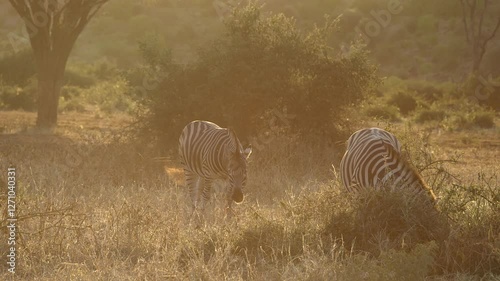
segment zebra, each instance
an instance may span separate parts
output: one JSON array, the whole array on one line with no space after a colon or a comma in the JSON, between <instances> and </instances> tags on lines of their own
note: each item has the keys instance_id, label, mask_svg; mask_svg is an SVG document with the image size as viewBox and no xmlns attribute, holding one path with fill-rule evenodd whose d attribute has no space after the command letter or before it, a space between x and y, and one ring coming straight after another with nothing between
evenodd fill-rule
<instances>
[{"instance_id":1,"label":"zebra","mask_svg":"<svg viewBox=\"0 0 500 281\"><path fill-rule=\"evenodd\" d=\"M232 201L240 204L243 200L243 196L242 189L246 186L247 172L247 161L252 151L251 145L244 150L233 129L222 128L212 122L196 120L185 126L179 139L179 153L185 176L187 185L192 202L192 209L193 213L199 208L202 212L210 197L212 182L217 179L229 180L229 188L226 198L227 203L226 210L231 212L231 207Z\"/></svg>"},{"instance_id":2,"label":"zebra","mask_svg":"<svg viewBox=\"0 0 500 281\"><path fill-rule=\"evenodd\" d=\"M397 138L391 133L379 128L368 128L357 131L350 136L347 142L347 149L340 163L341 177L344 187L350 192L356 192L361 190L370 188L379 189L386 187L389 182L393 186L408 186L417 192L425 191L430 197L433 202L437 200L431 188L425 182L418 171L401 157L401 144Z\"/></svg>"}]
</instances>

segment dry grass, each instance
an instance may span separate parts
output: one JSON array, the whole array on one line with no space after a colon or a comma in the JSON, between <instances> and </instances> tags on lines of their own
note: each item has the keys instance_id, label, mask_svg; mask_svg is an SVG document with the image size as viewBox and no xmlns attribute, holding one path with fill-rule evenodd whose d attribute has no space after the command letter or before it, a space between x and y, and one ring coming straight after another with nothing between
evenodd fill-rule
<instances>
[{"instance_id":1,"label":"dry grass","mask_svg":"<svg viewBox=\"0 0 500 281\"><path fill-rule=\"evenodd\" d=\"M439 166L440 171L428 169L426 175L427 180L436 180L441 212L450 218L446 219L425 210L425 204L409 200L405 194L386 195L374 193L356 197L346 196L332 171L331 164L338 165L343 152L334 147L305 146L295 137L277 138L260 150L256 150L249 165L249 181L246 200L235 208L236 216L231 220L224 220L221 198L222 186L218 187L205 216L205 224L197 229L189 221L189 213L182 172L173 158L166 164L153 149L131 143L110 141L108 136L119 129L127 117L99 117L74 114L61 116L61 125L53 135L27 130L34 120L34 114L1 111L0 118L4 133L0 136L1 172L11 163L16 166L18 177L18 261L15 280L421 280L425 278L436 280L473 280L477 278L494 279L500 276L500 222L498 173L500 166L500 141L498 129L454 133L433 131L428 138L407 133L401 128L397 128L405 142L413 137L414 146L408 146L413 159L420 168L430 159L448 159L458 153L458 161ZM5 189L1 189L1 237L5 237ZM6 263L2 261L0 279L9 280ZM0 241L0 254L6 257L7 244ZM456 177L443 177L444 171L450 172Z\"/></svg>"}]
</instances>

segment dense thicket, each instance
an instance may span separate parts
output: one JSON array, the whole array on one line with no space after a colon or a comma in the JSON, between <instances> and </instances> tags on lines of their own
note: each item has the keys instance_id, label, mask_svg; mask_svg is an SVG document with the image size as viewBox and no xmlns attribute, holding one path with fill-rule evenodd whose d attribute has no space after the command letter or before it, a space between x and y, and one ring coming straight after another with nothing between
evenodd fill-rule
<instances>
[{"instance_id":1,"label":"dense thicket","mask_svg":"<svg viewBox=\"0 0 500 281\"><path fill-rule=\"evenodd\" d=\"M185 124L196 119L210 120L224 126L233 126L242 138L279 127L288 126L295 132L310 136L319 135L335 138L345 121L342 117L344 108L359 101L378 81L374 66L368 62L364 51L359 48L344 56L335 56L325 41L335 28L336 21L327 18L324 25L304 34L296 28L294 20L281 14L263 15L259 7L251 4L235 12L225 23L226 32L211 44L201 49L195 62L181 67L173 62L168 51L159 46L158 40L147 40L141 43L142 53L148 65L144 71L144 78L130 78L143 107L141 118L142 128L164 137L166 142L173 144ZM140 83L160 78L161 82L155 87L151 87L151 83Z\"/></svg>"}]
</instances>

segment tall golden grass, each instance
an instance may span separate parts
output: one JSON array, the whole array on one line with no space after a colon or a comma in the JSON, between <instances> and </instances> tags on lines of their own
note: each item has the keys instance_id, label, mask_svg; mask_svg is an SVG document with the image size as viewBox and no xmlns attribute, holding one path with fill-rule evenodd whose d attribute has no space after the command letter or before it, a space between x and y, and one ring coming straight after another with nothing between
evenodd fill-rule
<instances>
[{"instance_id":1,"label":"tall golden grass","mask_svg":"<svg viewBox=\"0 0 500 281\"><path fill-rule=\"evenodd\" d=\"M423 200L413 200L405 193L369 192L355 196L345 193L331 165L338 166L343 151L341 147L303 143L297 136L277 137L253 154L250 162L245 202L235 207L236 216L229 220L224 218L222 195L224 183L218 184L204 216L204 223L198 228L190 221L189 203L175 155L167 162L158 160L157 150L127 140L118 142L77 127L55 134L25 133L1 136L0 149L2 155L1 172L11 163L16 167L18 176L18 258L14 280L424 280L469 280L477 278L500 278L500 191L498 183L498 162L485 160L486 166L481 165L481 159L464 159L453 162L434 162L450 156L444 148L435 144L438 138L415 137L424 133L416 129L393 128L407 145L408 153L418 169L428 166L423 173L440 197L438 213ZM1 237L6 237L5 189L2 187ZM13 278L7 271L6 262L2 261L0 279L9 280ZM6 238L0 238L0 252L4 261L7 251ZM499 132L491 131L469 132L479 138ZM491 148L476 147L487 155L496 156ZM468 169L470 161L474 161L474 169Z\"/></svg>"}]
</instances>

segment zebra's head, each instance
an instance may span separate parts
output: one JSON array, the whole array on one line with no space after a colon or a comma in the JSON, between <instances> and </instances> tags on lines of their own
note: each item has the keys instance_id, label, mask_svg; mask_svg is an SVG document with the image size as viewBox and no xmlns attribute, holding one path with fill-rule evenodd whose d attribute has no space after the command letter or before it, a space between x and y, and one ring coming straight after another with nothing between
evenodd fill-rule
<instances>
[{"instance_id":1,"label":"zebra's head","mask_svg":"<svg viewBox=\"0 0 500 281\"><path fill-rule=\"evenodd\" d=\"M243 196L242 189L246 186L247 170L247 160L251 154L252 150L251 146L244 149L242 147L234 132L229 128L229 133L231 137L232 141L231 142L234 147L230 146L230 149L228 157L228 170L231 192L231 199L237 203L241 203L243 200Z\"/></svg>"},{"instance_id":2,"label":"zebra's head","mask_svg":"<svg viewBox=\"0 0 500 281\"><path fill-rule=\"evenodd\" d=\"M407 184L418 192L424 192L428 197L433 204L435 204L437 199L431 187L427 184L418 170L410 163L399 153L395 149L392 145L386 143L382 143L386 148L388 152L398 159L398 161L402 163L401 167L403 168L398 174L402 173L407 174L406 183Z\"/></svg>"}]
</instances>

